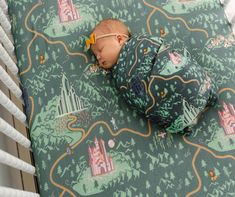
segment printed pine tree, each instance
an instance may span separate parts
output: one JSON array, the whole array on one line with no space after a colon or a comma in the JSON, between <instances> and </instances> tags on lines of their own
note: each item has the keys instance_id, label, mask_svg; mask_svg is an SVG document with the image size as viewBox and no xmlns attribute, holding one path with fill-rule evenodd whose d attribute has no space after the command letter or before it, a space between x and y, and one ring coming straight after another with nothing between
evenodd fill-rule
<instances>
[{"instance_id":1,"label":"printed pine tree","mask_svg":"<svg viewBox=\"0 0 235 197\"><path fill-rule=\"evenodd\" d=\"M55 62L57 60L58 56L57 56L55 51L52 51L51 56L52 54L52 58Z\"/></svg>"},{"instance_id":2,"label":"printed pine tree","mask_svg":"<svg viewBox=\"0 0 235 197\"><path fill-rule=\"evenodd\" d=\"M136 161L135 167L136 169L140 169L140 162L138 161Z\"/></svg>"},{"instance_id":3,"label":"printed pine tree","mask_svg":"<svg viewBox=\"0 0 235 197\"><path fill-rule=\"evenodd\" d=\"M135 141L132 137L130 143L133 147L135 145Z\"/></svg>"},{"instance_id":4,"label":"printed pine tree","mask_svg":"<svg viewBox=\"0 0 235 197\"><path fill-rule=\"evenodd\" d=\"M207 162L206 164L205 160L201 160L201 167L204 168L207 166Z\"/></svg>"},{"instance_id":5,"label":"printed pine tree","mask_svg":"<svg viewBox=\"0 0 235 197\"><path fill-rule=\"evenodd\" d=\"M55 91L53 87L51 89L51 93L52 95L55 94Z\"/></svg>"},{"instance_id":6,"label":"printed pine tree","mask_svg":"<svg viewBox=\"0 0 235 197\"><path fill-rule=\"evenodd\" d=\"M206 187L206 186L203 186L203 190L206 194L208 190Z\"/></svg>"},{"instance_id":7,"label":"printed pine tree","mask_svg":"<svg viewBox=\"0 0 235 197\"><path fill-rule=\"evenodd\" d=\"M152 143L149 143L149 147L152 153L154 151L154 147Z\"/></svg>"},{"instance_id":8,"label":"printed pine tree","mask_svg":"<svg viewBox=\"0 0 235 197\"><path fill-rule=\"evenodd\" d=\"M98 188L99 185L97 180L95 180L94 183L94 187L97 188Z\"/></svg>"},{"instance_id":9,"label":"printed pine tree","mask_svg":"<svg viewBox=\"0 0 235 197\"><path fill-rule=\"evenodd\" d=\"M57 174L60 175L61 175L62 171L60 164L57 169Z\"/></svg>"},{"instance_id":10,"label":"printed pine tree","mask_svg":"<svg viewBox=\"0 0 235 197\"><path fill-rule=\"evenodd\" d=\"M75 175L73 171L70 171L70 176L73 178Z\"/></svg>"},{"instance_id":11,"label":"printed pine tree","mask_svg":"<svg viewBox=\"0 0 235 197\"><path fill-rule=\"evenodd\" d=\"M223 167L223 171L225 175L229 178L232 172L233 171L229 171L228 167L224 166Z\"/></svg>"},{"instance_id":12,"label":"printed pine tree","mask_svg":"<svg viewBox=\"0 0 235 197\"><path fill-rule=\"evenodd\" d=\"M191 180L195 177L193 176L191 171L187 171L187 175L190 180Z\"/></svg>"},{"instance_id":13,"label":"printed pine tree","mask_svg":"<svg viewBox=\"0 0 235 197\"><path fill-rule=\"evenodd\" d=\"M42 161L42 169L45 170L46 168L46 163L43 159Z\"/></svg>"},{"instance_id":14,"label":"printed pine tree","mask_svg":"<svg viewBox=\"0 0 235 197\"><path fill-rule=\"evenodd\" d=\"M167 180L169 177L169 176L167 172L165 172L164 176Z\"/></svg>"},{"instance_id":15,"label":"printed pine tree","mask_svg":"<svg viewBox=\"0 0 235 197\"><path fill-rule=\"evenodd\" d=\"M140 122L141 127L144 127L145 125L145 123L143 119L141 118L139 122Z\"/></svg>"},{"instance_id":16,"label":"printed pine tree","mask_svg":"<svg viewBox=\"0 0 235 197\"><path fill-rule=\"evenodd\" d=\"M221 174L219 170L220 169L218 169L214 167L214 172L216 176L219 176Z\"/></svg>"},{"instance_id":17,"label":"printed pine tree","mask_svg":"<svg viewBox=\"0 0 235 197\"><path fill-rule=\"evenodd\" d=\"M208 173L209 172L205 171L203 172L205 177L208 177Z\"/></svg>"},{"instance_id":18,"label":"printed pine tree","mask_svg":"<svg viewBox=\"0 0 235 197\"><path fill-rule=\"evenodd\" d=\"M146 180L146 189L148 190L151 186L148 180Z\"/></svg>"},{"instance_id":19,"label":"printed pine tree","mask_svg":"<svg viewBox=\"0 0 235 197\"><path fill-rule=\"evenodd\" d=\"M44 191L48 191L49 187L48 188L48 184L47 181L44 185L44 189L43 187Z\"/></svg>"},{"instance_id":20,"label":"printed pine tree","mask_svg":"<svg viewBox=\"0 0 235 197\"><path fill-rule=\"evenodd\" d=\"M179 145L179 150L181 150L185 147L184 146L180 141L179 143L178 147Z\"/></svg>"},{"instance_id":21,"label":"printed pine tree","mask_svg":"<svg viewBox=\"0 0 235 197\"><path fill-rule=\"evenodd\" d=\"M51 159L51 155L49 153L47 157L48 161L52 160Z\"/></svg>"},{"instance_id":22,"label":"printed pine tree","mask_svg":"<svg viewBox=\"0 0 235 197\"><path fill-rule=\"evenodd\" d=\"M229 138L229 145L232 146L234 145L234 143L233 139Z\"/></svg>"},{"instance_id":23,"label":"printed pine tree","mask_svg":"<svg viewBox=\"0 0 235 197\"><path fill-rule=\"evenodd\" d=\"M156 194L160 194L162 192L160 187L157 185L156 188Z\"/></svg>"},{"instance_id":24,"label":"printed pine tree","mask_svg":"<svg viewBox=\"0 0 235 197\"><path fill-rule=\"evenodd\" d=\"M75 161L76 160L72 159L72 164L75 165Z\"/></svg>"},{"instance_id":25,"label":"printed pine tree","mask_svg":"<svg viewBox=\"0 0 235 197\"><path fill-rule=\"evenodd\" d=\"M174 160L173 157L170 157L170 159L169 164L172 165L176 162Z\"/></svg>"},{"instance_id":26,"label":"printed pine tree","mask_svg":"<svg viewBox=\"0 0 235 197\"><path fill-rule=\"evenodd\" d=\"M35 51L38 52L40 51L39 47L36 43L35 47Z\"/></svg>"},{"instance_id":27,"label":"printed pine tree","mask_svg":"<svg viewBox=\"0 0 235 197\"><path fill-rule=\"evenodd\" d=\"M171 170L170 175L170 180L174 180L175 178L175 176L173 172Z\"/></svg>"},{"instance_id":28,"label":"printed pine tree","mask_svg":"<svg viewBox=\"0 0 235 197\"><path fill-rule=\"evenodd\" d=\"M190 182L188 178L185 178L185 186L189 186L190 184Z\"/></svg>"},{"instance_id":29,"label":"printed pine tree","mask_svg":"<svg viewBox=\"0 0 235 197\"><path fill-rule=\"evenodd\" d=\"M131 154L131 158L134 159L135 159L135 155L133 151Z\"/></svg>"},{"instance_id":30,"label":"printed pine tree","mask_svg":"<svg viewBox=\"0 0 235 197\"><path fill-rule=\"evenodd\" d=\"M138 148L137 153L138 156L141 160L142 156L141 149L140 151Z\"/></svg>"},{"instance_id":31,"label":"printed pine tree","mask_svg":"<svg viewBox=\"0 0 235 197\"><path fill-rule=\"evenodd\" d=\"M87 191L86 185L84 183L83 186L83 190L85 194Z\"/></svg>"},{"instance_id":32,"label":"printed pine tree","mask_svg":"<svg viewBox=\"0 0 235 197\"><path fill-rule=\"evenodd\" d=\"M175 192L174 197L179 197L177 193L176 194Z\"/></svg>"},{"instance_id":33,"label":"printed pine tree","mask_svg":"<svg viewBox=\"0 0 235 197\"><path fill-rule=\"evenodd\" d=\"M149 163L149 170L152 171L154 170L154 165L151 163Z\"/></svg>"},{"instance_id":34,"label":"printed pine tree","mask_svg":"<svg viewBox=\"0 0 235 197\"><path fill-rule=\"evenodd\" d=\"M128 188L127 187L126 192L127 197L132 197L132 193L130 189Z\"/></svg>"},{"instance_id":35,"label":"printed pine tree","mask_svg":"<svg viewBox=\"0 0 235 197\"><path fill-rule=\"evenodd\" d=\"M104 131L103 127L101 125L99 129L99 134L102 135L103 135Z\"/></svg>"},{"instance_id":36,"label":"printed pine tree","mask_svg":"<svg viewBox=\"0 0 235 197\"><path fill-rule=\"evenodd\" d=\"M24 31L21 27L20 29L20 33L18 34L23 35L24 33Z\"/></svg>"},{"instance_id":37,"label":"printed pine tree","mask_svg":"<svg viewBox=\"0 0 235 197\"><path fill-rule=\"evenodd\" d=\"M227 99L231 99L232 97L229 91L228 93L227 91L226 95Z\"/></svg>"},{"instance_id":38,"label":"printed pine tree","mask_svg":"<svg viewBox=\"0 0 235 197\"><path fill-rule=\"evenodd\" d=\"M72 62L70 65L70 69L73 70L75 70L75 66Z\"/></svg>"}]
</instances>

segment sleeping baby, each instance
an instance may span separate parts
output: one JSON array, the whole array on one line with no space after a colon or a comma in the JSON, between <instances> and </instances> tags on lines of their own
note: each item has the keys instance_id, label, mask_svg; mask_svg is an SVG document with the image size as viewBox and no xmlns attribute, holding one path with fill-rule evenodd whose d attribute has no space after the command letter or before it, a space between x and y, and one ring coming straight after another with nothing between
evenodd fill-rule
<instances>
[{"instance_id":1,"label":"sleeping baby","mask_svg":"<svg viewBox=\"0 0 235 197\"><path fill-rule=\"evenodd\" d=\"M117 88L122 96L128 104L167 132L175 133L178 132L190 131L190 130L206 107L214 105L217 99L215 84L202 67L191 57L189 52L184 48L174 48L165 44L163 39L159 37L146 35L146 34L132 36L129 32L127 26L119 20L115 19L105 19L98 24L93 30L89 40L86 41L87 48L91 48L101 68L110 70Z\"/></svg>"}]
</instances>

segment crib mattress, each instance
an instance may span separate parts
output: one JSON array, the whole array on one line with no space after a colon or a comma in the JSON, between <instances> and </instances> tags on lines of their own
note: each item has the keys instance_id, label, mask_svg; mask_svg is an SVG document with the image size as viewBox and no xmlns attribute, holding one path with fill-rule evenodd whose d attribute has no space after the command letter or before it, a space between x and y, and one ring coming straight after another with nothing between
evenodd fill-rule
<instances>
[{"instance_id":1,"label":"crib mattress","mask_svg":"<svg viewBox=\"0 0 235 197\"><path fill-rule=\"evenodd\" d=\"M235 112L234 108L235 100L234 78L235 52L235 40L230 27L225 17L223 9L218 0L161 0L157 1L149 0L73 0L59 1L39 0L8 0L9 8L18 63L30 129L30 134L41 196L139 196L171 196L209 196L235 196ZM84 48L85 40L97 22L104 18L118 18L122 20L129 26L133 33L147 33L163 37L170 44L174 46L184 46L215 80L219 88L218 92L219 100L215 106L209 109L202 115L190 136L163 133L153 124L129 108L118 94L110 78L110 73L98 68L94 56ZM188 115L193 112L189 110Z\"/></svg>"}]
</instances>

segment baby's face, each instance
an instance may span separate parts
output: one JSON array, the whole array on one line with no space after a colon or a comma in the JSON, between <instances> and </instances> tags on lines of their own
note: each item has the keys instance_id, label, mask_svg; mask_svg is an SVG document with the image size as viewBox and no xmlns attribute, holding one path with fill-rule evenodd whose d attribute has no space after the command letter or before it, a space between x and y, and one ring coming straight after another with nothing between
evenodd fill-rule
<instances>
[{"instance_id":1,"label":"baby's face","mask_svg":"<svg viewBox=\"0 0 235 197\"><path fill-rule=\"evenodd\" d=\"M95 44L91 45L91 49L99 63L99 66L105 69L109 69L112 68L113 65L116 64L119 57L119 55L122 45L119 40L117 36L108 36L110 37L106 37L98 39Z\"/></svg>"}]
</instances>

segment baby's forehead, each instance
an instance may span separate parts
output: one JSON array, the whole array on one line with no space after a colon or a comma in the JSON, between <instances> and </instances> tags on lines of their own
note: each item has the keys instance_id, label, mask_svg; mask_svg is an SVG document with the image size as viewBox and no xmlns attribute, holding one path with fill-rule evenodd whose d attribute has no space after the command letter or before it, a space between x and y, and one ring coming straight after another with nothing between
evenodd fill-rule
<instances>
[{"instance_id":1,"label":"baby's forehead","mask_svg":"<svg viewBox=\"0 0 235 197\"><path fill-rule=\"evenodd\" d=\"M99 40L98 41L97 39L95 43L91 45L91 49L93 52L97 50L98 50L98 48L100 44Z\"/></svg>"},{"instance_id":2,"label":"baby's forehead","mask_svg":"<svg viewBox=\"0 0 235 197\"><path fill-rule=\"evenodd\" d=\"M95 51L97 47L96 44L91 44L90 48L93 53Z\"/></svg>"}]
</instances>

